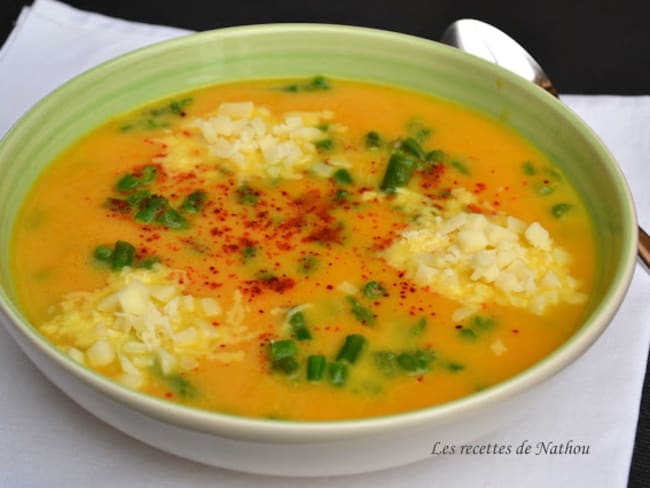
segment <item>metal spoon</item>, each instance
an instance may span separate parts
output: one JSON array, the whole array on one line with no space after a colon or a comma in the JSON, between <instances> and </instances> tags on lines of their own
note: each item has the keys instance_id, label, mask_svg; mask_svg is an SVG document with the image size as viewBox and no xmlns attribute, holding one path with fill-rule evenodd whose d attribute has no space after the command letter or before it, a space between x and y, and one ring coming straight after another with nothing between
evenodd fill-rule
<instances>
[{"instance_id":1,"label":"metal spoon","mask_svg":"<svg viewBox=\"0 0 650 488\"><path fill-rule=\"evenodd\" d=\"M556 97L558 97L558 93L550 80L540 66L527 51L508 35L491 25L475 19L461 19L452 23L446 30L441 38L441 42L460 49L483 59L494 63L538 85ZM638 258L650 273L650 237L645 230L639 226Z\"/></svg>"}]
</instances>

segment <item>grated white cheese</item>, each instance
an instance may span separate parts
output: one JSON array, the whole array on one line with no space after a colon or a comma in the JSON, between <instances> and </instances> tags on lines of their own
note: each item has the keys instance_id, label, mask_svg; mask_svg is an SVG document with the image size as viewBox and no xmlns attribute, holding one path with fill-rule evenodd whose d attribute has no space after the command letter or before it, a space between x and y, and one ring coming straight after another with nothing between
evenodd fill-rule
<instances>
[{"instance_id":1,"label":"grated white cheese","mask_svg":"<svg viewBox=\"0 0 650 488\"><path fill-rule=\"evenodd\" d=\"M428 286L434 291L459 302L465 306L454 313L455 317L465 316L465 312L482 303L491 302L526 309L541 316L549 306L561 303L583 303L587 296L577 291L579 283L570 276L568 268L570 260L566 251L555 246L548 231L538 221L528 224L511 216L496 213L488 215L469 213L459 210L473 201L474 196L465 190L457 189L452 192L452 199L446 201L443 208L437 208L424 196L405 190L397 191L395 202L400 208L413 216L412 222L383 254L390 266L407 271L408 276L423 286Z\"/></svg>"},{"instance_id":2,"label":"grated white cheese","mask_svg":"<svg viewBox=\"0 0 650 488\"><path fill-rule=\"evenodd\" d=\"M111 275L106 286L93 292L77 292L67 295L50 321L42 325L42 330L48 334L64 336L73 345L66 350L75 361L98 367L105 367L116 364L123 374L118 379L129 386L139 388L146 384L149 368L157 363L164 375L190 369L198 365L198 359L205 357L223 362L240 361L245 356L243 351L224 350L220 345L235 346L250 340L254 337L245 324L246 310L242 303L241 292L236 292L233 306L225 314L225 320L214 328L212 320L223 315L221 307L213 297L196 297L183 293L187 278L183 271L170 269L157 264L152 270L135 270L128 268Z\"/></svg>"},{"instance_id":3,"label":"grated white cheese","mask_svg":"<svg viewBox=\"0 0 650 488\"><path fill-rule=\"evenodd\" d=\"M222 103L213 114L203 117L196 117L186 122L179 132L170 132L153 140L162 147L164 153L153 161L161 164L168 173L189 171L207 161L227 164L243 179L251 177L301 179L304 172L310 168L317 174L327 176L331 174L326 168L349 167L350 163L332 159L332 166L322 162L316 166L318 155L314 142L325 137L324 132L316 126L327 123L329 133L342 133L348 129L343 125L330 123L334 116L332 111L308 112L290 112L280 115L272 114L267 108L256 106L252 101Z\"/></svg>"}]
</instances>

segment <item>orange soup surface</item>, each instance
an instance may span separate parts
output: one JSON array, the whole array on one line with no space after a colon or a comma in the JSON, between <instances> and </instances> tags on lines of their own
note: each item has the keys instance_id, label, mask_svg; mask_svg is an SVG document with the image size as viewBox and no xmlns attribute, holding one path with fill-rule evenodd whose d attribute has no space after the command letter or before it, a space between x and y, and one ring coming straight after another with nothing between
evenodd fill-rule
<instances>
[{"instance_id":1,"label":"orange soup surface","mask_svg":"<svg viewBox=\"0 0 650 488\"><path fill-rule=\"evenodd\" d=\"M412 410L453 400L499 383L538 362L569 338L580 323L593 280L594 242L587 211L561 171L540 152L501 123L450 102L391 87L319 77L311 79L247 82L211 87L152 104L111 120L82 139L49 166L28 196L15 229L13 274L26 315L50 341L77 361L129 387L187 405L244 416L304 420L370 417Z\"/></svg>"}]
</instances>

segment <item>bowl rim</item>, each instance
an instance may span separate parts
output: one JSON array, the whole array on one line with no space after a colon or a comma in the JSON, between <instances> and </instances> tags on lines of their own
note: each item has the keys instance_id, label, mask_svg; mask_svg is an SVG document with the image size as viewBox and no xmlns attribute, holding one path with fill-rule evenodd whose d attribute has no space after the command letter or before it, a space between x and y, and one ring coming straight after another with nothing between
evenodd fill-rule
<instances>
[{"instance_id":1,"label":"bowl rim","mask_svg":"<svg viewBox=\"0 0 650 488\"><path fill-rule=\"evenodd\" d=\"M630 285L635 266L637 231L634 204L622 171L613 157L591 128L566 106L538 87L501 67L432 40L386 30L346 25L311 23L275 23L222 28L185 35L140 48L104 62L76 76L52 91L21 116L0 141L0 157L7 142L16 135L50 103L64 96L89 80L117 67L180 46L198 46L211 39L257 35L293 34L317 32L334 35L356 35L387 39L399 43L421 46L440 53L470 67L494 73L547 105L580 132L598 154L628 212L621 223L624 235L621 261L611 284L589 318L563 344L539 361L513 376L484 390L441 404L404 412L366 418L319 421L308 421L253 418L181 405L136 391L107 378L80 364L58 349L18 314L18 308L1 292L0 297L0 313L6 325L19 333L57 365L104 395L133 409L176 426L235 439L250 439L282 442L336 440L414 427L427 423L445 423L486 408L543 382L563 370L585 352L604 331L621 304Z\"/></svg>"}]
</instances>

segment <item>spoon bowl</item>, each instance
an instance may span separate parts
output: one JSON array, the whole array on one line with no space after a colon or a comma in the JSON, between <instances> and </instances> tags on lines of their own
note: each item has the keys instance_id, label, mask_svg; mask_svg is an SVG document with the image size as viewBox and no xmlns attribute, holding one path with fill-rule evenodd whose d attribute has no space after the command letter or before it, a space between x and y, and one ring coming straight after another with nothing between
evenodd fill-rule
<instances>
[{"instance_id":1,"label":"spoon bowl","mask_svg":"<svg viewBox=\"0 0 650 488\"><path fill-rule=\"evenodd\" d=\"M488 61L500 66L539 86L557 98L559 98L557 91L549 78L534 58L516 41L499 29L487 23L474 19L461 19L452 23L446 30L441 38L441 42ZM638 251L638 258L649 273L650 271L650 237L646 231L639 226Z\"/></svg>"}]
</instances>

